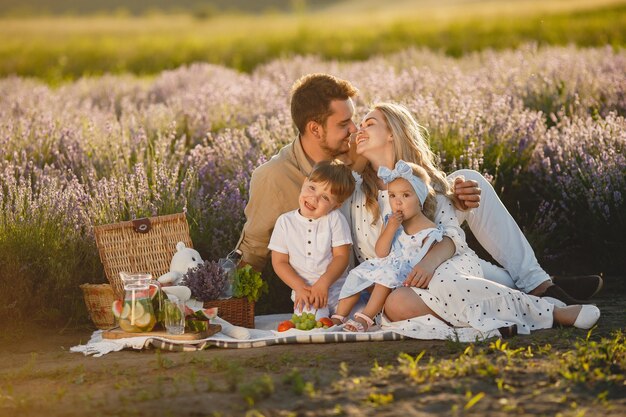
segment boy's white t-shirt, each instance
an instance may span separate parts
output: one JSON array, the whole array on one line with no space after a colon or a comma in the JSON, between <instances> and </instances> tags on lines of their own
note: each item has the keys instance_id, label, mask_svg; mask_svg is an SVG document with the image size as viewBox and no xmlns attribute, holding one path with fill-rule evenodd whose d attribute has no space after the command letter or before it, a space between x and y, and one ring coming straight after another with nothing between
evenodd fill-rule
<instances>
[{"instance_id":1,"label":"boy's white t-shirt","mask_svg":"<svg viewBox=\"0 0 626 417\"><path fill-rule=\"evenodd\" d=\"M332 248L352 243L351 231L346 218L337 210L333 210L325 216L315 219L309 219L302 216L297 209L283 214L277 219L268 247L271 250L289 255L289 262L296 272L312 286L326 270L332 259ZM346 271L339 280L345 279Z\"/></svg>"}]
</instances>

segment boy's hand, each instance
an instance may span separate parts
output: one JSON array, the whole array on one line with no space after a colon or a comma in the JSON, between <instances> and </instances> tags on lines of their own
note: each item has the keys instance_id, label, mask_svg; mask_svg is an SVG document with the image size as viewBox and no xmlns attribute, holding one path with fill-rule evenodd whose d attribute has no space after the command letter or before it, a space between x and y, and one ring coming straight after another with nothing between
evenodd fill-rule
<instances>
[{"instance_id":1,"label":"boy's hand","mask_svg":"<svg viewBox=\"0 0 626 417\"><path fill-rule=\"evenodd\" d=\"M395 230L396 230L400 227L404 220L404 216L403 213L398 211L391 214L388 220L388 227L390 227Z\"/></svg>"},{"instance_id":2,"label":"boy's hand","mask_svg":"<svg viewBox=\"0 0 626 417\"><path fill-rule=\"evenodd\" d=\"M295 293L294 307L294 311L302 311L309 308L312 304L311 299L311 287L303 284L300 288L294 289Z\"/></svg>"},{"instance_id":3,"label":"boy's hand","mask_svg":"<svg viewBox=\"0 0 626 417\"><path fill-rule=\"evenodd\" d=\"M328 286L321 282L319 279L311 288L310 293L310 299L315 309L319 309L327 306L328 300Z\"/></svg>"},{"instance_id":4,"label":"boy's hand","mask_svg":"<svg viewBox=\"0 0 626 417\"><path fill-rule=\"evenodd\" d=\"M407 276L403 284L404 286L409 287L427 288L434 274L434 271L427 267L418 263Z\"/></svg>"},{"instance_id":5,"label":"boy's hand","mask_svg":"<svg viewBox=\"0 0 626 417\"><path fill-rule=\"evenodd\" d=\"M454 190L454 194L456 195L463 206L465 210L479 207L480 203L480 197L481 191L479 187L477 182L472 180L466 180L461 176L455 178L453 186Z\"/></svg>"}]
</instances>

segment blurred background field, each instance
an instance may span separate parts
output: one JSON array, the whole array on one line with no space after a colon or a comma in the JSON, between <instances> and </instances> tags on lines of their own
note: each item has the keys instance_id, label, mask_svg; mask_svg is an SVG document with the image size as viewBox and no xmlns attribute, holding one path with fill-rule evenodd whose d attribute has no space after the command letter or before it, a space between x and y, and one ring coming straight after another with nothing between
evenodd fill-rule
<instances>
[{"instance_id":1,"label":"blurred background field","mask_svg":"<svg viewBox=\"0 0 626 417\"><path fill-rule=\"evenodd\" d=\"M83 323L87 317L78 284L105 281L93 239L93 225L187 210L194 245L207 260L226 255L235 246L243 221L250 172L296 136L289 115L289 88L300 75L319 70L351 80L359 89L356 122L373 102L390 99L406 104L430 131L432 148L442 156L442 169L474 168L489 178L531 242L543 266L551 273L589 273L623 274L625 269L626 197L626 89L624 40L626 31L626 2L609 0L497 1L250 1L178 2L168 9L169 2L98 3L25 0L18 4L0 0L0 286L0 325L16 316L45 323ZM267 273L272 291L258 303L257 313L282 311L289 305L286 289Z\"/></svg>"},{"instance_id":2,"label":"blurred background field","mask_svg":"<svg viewBox=\"0 0 626 417\"><path fill-rule=\"evenodd\" d=\"M339 1L321 0L207 1L191 0L176 2L157 1L101 2L25 0L20 2L0 0L0 76L10 75L35 76L54 83L83 76L110 73L156 74L160 71L195 62L210 62L249 72L257 66L273 59L305 54L313 54L326 59L363 60L373 55L397 52L407 47L425 47L455 56L490 48L504 49L527 43L590 46L610 45L623 46L626 39L626 2L617 0L519 0L511 1L489 0L394 0L382 2L349 0Z\"/></svg>"}]
</instances>

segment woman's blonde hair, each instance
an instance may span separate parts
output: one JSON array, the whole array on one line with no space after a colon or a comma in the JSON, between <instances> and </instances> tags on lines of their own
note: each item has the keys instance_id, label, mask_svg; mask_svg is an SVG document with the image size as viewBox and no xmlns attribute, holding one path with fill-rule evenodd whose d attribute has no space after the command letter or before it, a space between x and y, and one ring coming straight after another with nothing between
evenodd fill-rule
<instances>
[{"instance_id":1,"label":"woman's blonde hair","mask_svg":"<svg viewBox=\"0 0 626 417\"><path fill-rule=\"evenodd\" d=\"M395 155L395 161L402 160L413 163L423 168L426 172L436 193L442 194L451 200L457 208L462 207L457 197L453 192L451 184L447 181L445 173L439 169L439 159L430 149L427 129L420 125L407 108L399 104L387 102L375 104L373 109L378 110L382 113L385 123L392 135ZM377 199L378 192L377 183L377 174L369 162L362 173L362 189L366 197L366 207L373 216L375 224L380 216L380 211Z\"/></svg>"}]
</instances>

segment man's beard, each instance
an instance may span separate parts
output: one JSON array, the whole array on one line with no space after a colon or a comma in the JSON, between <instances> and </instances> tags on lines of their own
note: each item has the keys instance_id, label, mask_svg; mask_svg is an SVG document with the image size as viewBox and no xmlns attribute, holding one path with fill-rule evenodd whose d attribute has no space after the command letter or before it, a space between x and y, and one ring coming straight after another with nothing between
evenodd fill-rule
<instances>
[{"instance_id":1,"label":"man's beard","mask_svg":"<svg viewBox=\"0 0 626 417\"><path fill-rule=\"evenodd\" d=\"M320 146L321 149L325 151L330 157L335 158L339 156L348 152L349 148L345 150L341 149L334 149L329 146L328 145L326 132L324 132L324 134L321 139ZM340 143L343 144L343 141Z\"/></svg>"}]
</instances>

